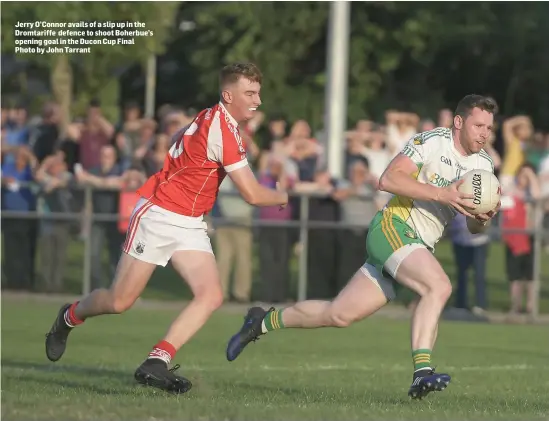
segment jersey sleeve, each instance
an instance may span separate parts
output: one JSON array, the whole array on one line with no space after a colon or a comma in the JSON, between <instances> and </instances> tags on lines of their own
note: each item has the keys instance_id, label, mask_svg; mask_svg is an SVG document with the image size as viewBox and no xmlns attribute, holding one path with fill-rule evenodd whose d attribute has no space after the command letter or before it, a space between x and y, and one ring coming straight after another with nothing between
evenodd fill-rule
<instances>
[{"instance_id":1,"label":"jersey sleeve","mask_svg":"<svg viewBox=\"0 0 549 421\"><path fill-rule=\"evenodd\" d=\"M248 165L248 161L246 155L246 150L244 142L237 128L232 126L216 115L210 127L208 134L208 158L221 164L227 173L244 167Z\"/></svg>"},{"instance_id":2,"label":"jersey sleeve","mask_svg":"<svg viewBox=\"0 0 549 421\"><path fill-rule=\"evenodd\" d=\"M428 162L430 153L430 149L425 140L422 134L416 134L409 140L403 148L400 153L408 157L417 165L422 165Z\"/></svg>"}]
</instances>

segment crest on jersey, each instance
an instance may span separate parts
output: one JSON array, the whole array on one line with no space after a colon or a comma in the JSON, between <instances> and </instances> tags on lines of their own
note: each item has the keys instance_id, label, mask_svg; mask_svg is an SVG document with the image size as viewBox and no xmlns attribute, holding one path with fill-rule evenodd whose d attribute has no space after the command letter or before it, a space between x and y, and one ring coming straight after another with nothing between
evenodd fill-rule
<instances>
[{"instance_id":1,"label":"crest on jersey","mask_svg":"<svg viewBox=\"0 0 549 421\"><path fill-rule=\"evenodd\" d=\"M145 244L140 241L138 241L137 246L136 244L135 250L137 254L142 254L144 252Z\"/></svg>"},{"instance_id":2,"label":"crest on jersey","mask_svg":"<svg viewBox=\"0 0 549 421\"><path fill-rule=\"evenodd\" d=\"M423 136L416 136L413 141L413 144L416 145L420 145L424 144L425 140L421 137Z\"/></svg>"},{"instance_id":3,"label":"crest on jersey","mask_svg":"<svg viewBox=\"0 0 549 421\"><path fill-rule=\"evenodd\" d=\"M417 235L411 230L406 230L404 234L405 234L406 237L413 239L417 239Z\"/></svg>"}]
</instances>

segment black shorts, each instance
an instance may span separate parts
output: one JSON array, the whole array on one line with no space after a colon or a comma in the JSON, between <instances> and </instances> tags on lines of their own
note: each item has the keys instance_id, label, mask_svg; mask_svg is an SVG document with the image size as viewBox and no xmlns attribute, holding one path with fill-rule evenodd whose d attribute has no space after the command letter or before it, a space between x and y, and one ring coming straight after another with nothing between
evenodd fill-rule
<instances>
[{"instance_id":1,"label":"black shorts","mask_svg":"<svg viewBox=\"0 0 549 421\"><path fill-rule=\"evenodd\" d=\"M533 280L533 266L534 262L533 255L533 250L529 253L520 255L514 255L509 247L506 244L506 267L509 281L529 281Z\"/></svg>"}]
</instances>

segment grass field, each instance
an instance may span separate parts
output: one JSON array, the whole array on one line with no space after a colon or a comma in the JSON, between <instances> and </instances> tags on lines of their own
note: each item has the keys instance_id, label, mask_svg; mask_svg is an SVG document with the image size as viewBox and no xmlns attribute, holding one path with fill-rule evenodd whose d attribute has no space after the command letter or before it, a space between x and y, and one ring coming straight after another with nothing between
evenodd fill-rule
<instances>
[{"instance_id":1,"label":"grass field","mask_svg":"<svg viewBox=\"0 0 549 421\"><path fill-rule=\"evenodd\" d=\"M58 309L53 303L2 300L2 420L295 420L409 420L413 419L430 420L545 420L549 419L549 343L546 326L513 326L446 322L442 324L434 359L436 366L454 376L447 391L431 395L424 401L410 401L406 395L411 378L411 359L408 345L409 323L375 316L348 329L288 330L271 333L252 345L233 364L225 361L224 352L227 339L242 321L242 314L225 309L220 310L201 332L178 355L175 362L183 366L182 372L193 381L194 387L188 394L178 397L135 385L132 373L178 311L173 306L161 310L136 308L123 315L92 319L72 333L67 353L61 361L54 364L47 361L44 352L44 337Z\"/></svg>"},{"instance_id":2,"label":"grass field","mask_svg":"<svg viewBox=\"0 0 549 421\"><path fill-rule=\"evenodd\" d=\"M506 273L505 264L505 252L501 243L493 242L490 246L488 257L486 274L487 280L488 305L490 310L505 311L509 310L509 284ZM168 300L177 300L189 298L191 294L169 265L165 268L158 268L154 274L144 294L144 298ZM83 262L83 242L73 241L68 250L68 258L65 282L67 293L80 294L82 290ZM452 281L455 282L456 269L450 241L441 241L437 246L435 254L449 275ZM549 260L545 253L542 257L542 286L540 300L540 312L549 313ZM289 281L294 298L296 297L297 285L297 260L295 256L291 263L291 277ZM253 259L254 265L254 282L253 295L258 299L257 295L261 290L258 260L256 255ZM474 287L472 277L469 289L470 305L474 305ZM410 298L405 294L399 293L399 300ZM111 281L105 275L105 284ZM105 267L107 266L106 253L105 254ZM215 246L215 235L212 241Z\"/></svg>"}]
</instances>

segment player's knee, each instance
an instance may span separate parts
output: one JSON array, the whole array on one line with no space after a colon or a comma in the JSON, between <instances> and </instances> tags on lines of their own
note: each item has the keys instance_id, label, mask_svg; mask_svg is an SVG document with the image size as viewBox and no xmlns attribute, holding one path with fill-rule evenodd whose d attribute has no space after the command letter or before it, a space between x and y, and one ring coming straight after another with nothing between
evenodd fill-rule
<instances>
[{"instance_id":1,"label":"player's knee","mask_svg":"<svg viewBox=\"0 0 549 421\"><path fill-rule=\"evenodd\" d=\"M452 286L450 281L446 277L446 279L440 281L430 286L429 291L438 301L445 302L449 299L452 293Z\"/></svg>"},{"instance_id":2,"label":"player's knee","mask_svg":"<svg viewBox=\"0 0 549 421\"><path fill-rule=\"evenodd\" d=\"M223 290L222 292L221 288L217 288L213 294L210 300L211 306L213 310L215 310L222 306L224 299Z\"/></svg>"},{"instance_id":3,"label":"player's knee","mask_svg":"<svg viewBox=\"0 0 549 421\"><path fill-rule=\"evenodd\" d=\"M202 289L195 294L195 299L203 303L209 307L213 311L219 308L223 303L224 298L223 293L221 286L216 284L212 284L212 285Z\"/></svg>"},{"instance_id":4,"label":"player's knee","mask_svg":"<svg viewBox=\"0 0 549 421\"><path fill-rule=\"evenodd\" d=\"M115 314L119 314L123 313L131 308L135 301L132 299L125 298L123 297L119 297L113 296L111 301L111 305L112 313Z\"/></svg>"},{"instance_id":5,"label":"player's knee","mask_svg":"<svg viewBox=\"0 0 549 421\"><path fill-rule=\"evenodd\" d=\"M335 309L330 311L330 315L329 320L332 327L344 328L350 326L354 322L353 318L343 311Z\"/></svg>"}]
</instances>

